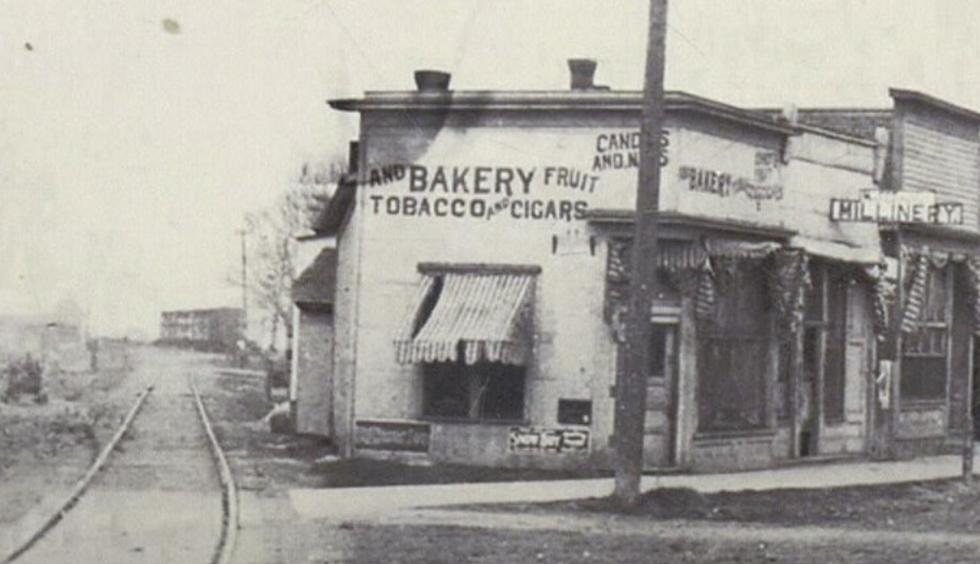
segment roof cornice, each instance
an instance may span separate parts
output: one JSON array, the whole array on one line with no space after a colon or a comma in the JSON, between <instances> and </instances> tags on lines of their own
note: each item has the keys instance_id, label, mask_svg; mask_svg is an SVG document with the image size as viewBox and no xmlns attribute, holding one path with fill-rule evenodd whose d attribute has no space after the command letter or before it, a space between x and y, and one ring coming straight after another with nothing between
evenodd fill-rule
<instances>
[{"instance_id":1,"label":"roof cornice","mask_svg":"<svg viewBox=\"0 0 980 564\"><path fill-rule=\"evenodd\" d=\"M939 110L980 123L980 113L962 106L957 105L927 94L916 91L896 88L889 88L889 95L896 101L907 101L916 102L927 105Z\"/></svg>"},{"instance_id":2,"label":"roof cornice","mask_svg":"<svg viewBox=\"0 0 980 564\"><path fill-rule=\"evenodd\" d=\"M366 92L363 98L334 99L327 102L336 110L356 112L381 111L433 111L440 112L461 111L578 111L601 112L633 112L639 114L642 109L642 94L638 91L583 90L579 91L464 91L424 92L410 91ZM799 134L799 129L762 113L733 106L683 92L673 91L665 93L666 110L695 112L786 135Z\"/></svg>"},{"instance_id":3,"label":"roof cornice","mask_svg":"<svg viewBox=\"0 0 980 564\"><path fill-rule=\"evenodd\" d=\"M666 226L675 225L717 230L717 231L742 233L775 239L788 239L798 232L788 228L761 225L743 221L702 216L697 216L670 211L657 212L657 223ZM620 225L633 225L636 214L634 210L624 209L607 209L598 208L588 210L585 215L588 222L595 224Z\"/></svg>"}]
</instances>

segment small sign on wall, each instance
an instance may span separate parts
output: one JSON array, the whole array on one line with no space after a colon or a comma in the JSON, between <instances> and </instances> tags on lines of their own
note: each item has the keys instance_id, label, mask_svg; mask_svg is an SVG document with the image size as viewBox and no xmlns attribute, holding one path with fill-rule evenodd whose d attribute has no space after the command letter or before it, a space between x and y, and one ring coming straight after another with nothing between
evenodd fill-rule
<instances>
[{"instance_id":1,"label":"small sign on wall","mask_svg":"<svg viewBox=\"0 0 980 564\"><path fill-rule=\"evenodd\" d=\"M384 421L357 420L356 425L356 434L355 447L359 449L418 452L428 452L430 440L430 426L424 423Z\"/></svg>"},{"instance_id":2,"label":"small sign on wall","mask_svg":"<svg viewBox=\"0 0 980 564\"><path fill-rule=\"evenodd\" d=\"M903 223L918 223L948 225L958 225L963 223L963 204L956 202L937 202L935 193L922 192L863 190L859 199L847 199L831 198L830 219L836 222Z\"/></svg>"},{"instance_id":3,"label":"small sign on wall","mask_svg":"<svg viewBox=\"0 0 980 564\"><path fill-rule=\"evenodd\" d=\"M567 453L587 453L589 449L589 432L585 430L565 428L551 429L511 427L509 437L509 448L511 452L556 454Z\"/></svg>"}]
</instances>

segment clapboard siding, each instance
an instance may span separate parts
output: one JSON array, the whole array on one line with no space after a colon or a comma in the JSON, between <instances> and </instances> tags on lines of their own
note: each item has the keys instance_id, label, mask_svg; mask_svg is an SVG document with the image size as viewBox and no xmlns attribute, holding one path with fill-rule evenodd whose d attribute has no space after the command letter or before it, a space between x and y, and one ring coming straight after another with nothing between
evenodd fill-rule
<instances>
[{"instance_id":1,"label":"clapboard siding","mask_svg":"<svg viewBox=\"0 0 980 564\"><path fill-rule=\"evenodd\" d=\"M964 205L964 229L976 229L980 224L978 205L980 198L980 146L975 128L950 128L948 124L919 115L905 121L903 132L904 145L903 164L903 189L911 191L935 191L941 200L959 202Z\"/></svg>"}]
</instances>

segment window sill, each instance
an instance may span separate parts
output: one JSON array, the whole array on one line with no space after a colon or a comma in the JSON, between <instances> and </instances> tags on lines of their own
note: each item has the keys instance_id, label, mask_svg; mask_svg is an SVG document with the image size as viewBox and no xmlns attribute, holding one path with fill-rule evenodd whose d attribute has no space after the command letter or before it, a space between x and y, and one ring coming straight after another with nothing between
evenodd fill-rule
<instances>
[{"instance_id":1,"label":"window sill","mask_svg":"<svg viewBox=\"0 0 980 564\"><path fill-rule=\"evenodd\" d=\"M475 419L452 417L423 416L418 419L423 422L434 424L467 425L498 426L516 426L514 425L526 426L530 424L528 420L503 420Z\"/></svg>"},{"instance_id":2,"label":"window sill","mask_svg":"<svg viewBox=\"0 0 980 564\"><path fill-rule=\"evenodd\" d=\"M748 438L773 438L776 434L776 430L765 428L767 429L742 430L698 431L694 437L694 442L705 441L712 441L729 439Z\"/></svg>"},{"instance_id":3,"label":"window sill","mask_svg":"<svg viewBox=\"0 0 980 564\"><path fill-rule=\"evenodd\" d=\"M901 402L900 407L901 411L942 408L946 406L947 402L946 398L924 399L912 399L906 398Z\"/></svg>"}]
</instances>

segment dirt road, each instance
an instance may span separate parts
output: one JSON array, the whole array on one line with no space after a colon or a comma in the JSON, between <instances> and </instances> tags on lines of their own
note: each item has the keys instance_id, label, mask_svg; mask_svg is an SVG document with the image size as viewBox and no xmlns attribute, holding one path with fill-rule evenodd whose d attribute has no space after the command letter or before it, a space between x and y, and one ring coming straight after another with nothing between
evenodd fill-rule
<instances>
[{"instance_id":1,"label":"dirt road","mask_svg":"<svg viewBox=\"0 0 980 564\"><path fill-rule=\"evenodd\" d=\"M155 387L127 436L79 503L66 518L17 562L50 564L61 563L208 562L220 534L221 520L220 490L206 440L187 383L188 376L202 369L200 356L147 348L139 351L135 370L121 387L120 395L132 398L136 391L151 385Z\"/></svg>"}]
</instances>

